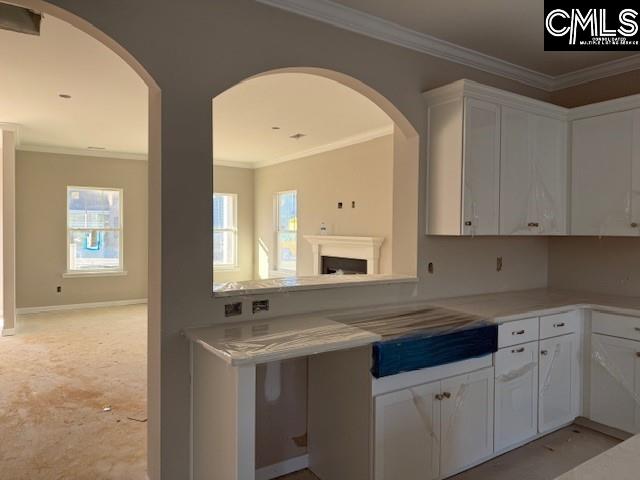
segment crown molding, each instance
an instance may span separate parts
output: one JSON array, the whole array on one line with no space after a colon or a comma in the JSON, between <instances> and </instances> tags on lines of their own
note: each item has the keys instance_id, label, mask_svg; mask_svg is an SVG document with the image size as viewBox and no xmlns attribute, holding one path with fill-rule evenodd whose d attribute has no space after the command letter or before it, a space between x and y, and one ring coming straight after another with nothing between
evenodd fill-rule
<instances>
[{"instance_id":1,"label":"crown molding","mask_svg":"<svg viewBox=\"0 0 640 480\"><path fill-rule=\"evenodd\" d=\"M640 54L636 54L631 56L589 67L555 77L554 80L553 90L558 90L586 83L608 77L621 74L640 69Z\"/></svg>"},{"instance_id":2,"label":"crown molding","mask_svg":"<svg viewBox=\"0 0 640 480\"><path fill-rule=\"evenodd\" d=\"M392 134L394 129L393 124L385 127L380 128L343 138L339 140L326 144L297 152L271 160L256 162L253 164L253 168L261 168L315 155L361 143Z\"/></svg>"},{"instance_id":3,"label":"crown molding","mask_svg":"<svg viewBox=\"0 0 640 480\"><path fill-rule=\"evenodd\" d=\"M546 74L422 33L358 10L327 0L256 0L257 2L317 20L344 29L396 45L480 70L488 73L506 78L550 92L631 71L640 68L640 54L556 76Z\"/></svg>"},{"instance_id":4,"label":"crown molding","mask_svg":"<svg viewBox=\"0 0 640 480\"><path fill-rule=\"evenodd\" d=\"M131 160L142 161L147 161L149 157L145 154L141 154L124 152L116 152L105 150L88 150L76 148L41 145L30 145L22 144L17 147L18 151L36 152L89 157Z\"/></svg>"},{"instance_id":5,"label":"crown molding","mask_svg":"<svg viewBox=\"0 0 640 480\"><path fill-rule=\"evenodd\" d=\"M254 162L244 162L216 159L214 157L214 166L220 166L237 168L250 169L254 169Z\"/></svg>"}]
</instances>

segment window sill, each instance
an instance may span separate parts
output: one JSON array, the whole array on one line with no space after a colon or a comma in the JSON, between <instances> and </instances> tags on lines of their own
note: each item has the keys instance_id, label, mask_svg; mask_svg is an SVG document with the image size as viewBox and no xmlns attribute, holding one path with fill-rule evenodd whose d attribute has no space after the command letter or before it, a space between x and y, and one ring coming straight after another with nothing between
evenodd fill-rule
<instances>
[{"instance_id":1,"label":"window sill","mask_svg":"<svg viewBox=\"0 0 640 480\"><path fill-rule=\"evenodd\" d=\"M128 275L128 272L123 270L119 270L117 271L69 271L62 274L62 278L76 278L99 277L111 277L124 276Z\"/></svg>"},{"instance_id":2,"label":"window sill","mask_svg":"<svg viewBox=\"0 0 640 480\"><path fill-rule=\"evenodd\" d=\"M216 267L214 264L214 272L239 272L240 270L239 266L235 266L223 267L225 266Z\"/></svg>"},{"instance_id":3,"label":"window sill","mask_svg":"<svg viewBox=\"0 0 640 480\"><path fill-rule=\"evenodd\" d=\"M269 278L283 278L296 277L297 275L296 271L275 270L271 270L269 273Z\"/></svg>"}]
</instances>

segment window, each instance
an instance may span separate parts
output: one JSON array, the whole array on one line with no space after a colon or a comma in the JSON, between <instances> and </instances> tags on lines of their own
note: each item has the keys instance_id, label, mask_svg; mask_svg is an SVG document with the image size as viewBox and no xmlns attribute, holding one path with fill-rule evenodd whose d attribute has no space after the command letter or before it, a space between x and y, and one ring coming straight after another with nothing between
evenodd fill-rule
<instances>
[{"instance_id":1,"label":"window","mask_svg":"<svg viewBox=\"0 0 640 480\"><path fill-rule=\"evenodd\" d=\"M237 194L230 194L214 193L213 198L214 264L214 268L218 270L231 269L237 269Z\"/></svg>"},{"instance_id":2,"label":"window","mask_svg":"<svg viewBox=\"0 0 640 480\"><path fill-rule=\"evenodd\" d=\"M277 247L276 270L295 273L296 271L297 245L297 191L277 192L275 201L276 207L276 241Z\"/></svg>"},{"instance_id":3,"label":"window","mask_svg":"<svg viewBox=\"0 0 640 480\"><path fill-rule=\"evenodd\" d=\"M82 273L122 271L123 267L122 247L123 243L122 218L122 189L116 189L80 187L68 186L67 191L67 231L68 247L67 270L71 273Z\"/></svg>"}]
</instances>

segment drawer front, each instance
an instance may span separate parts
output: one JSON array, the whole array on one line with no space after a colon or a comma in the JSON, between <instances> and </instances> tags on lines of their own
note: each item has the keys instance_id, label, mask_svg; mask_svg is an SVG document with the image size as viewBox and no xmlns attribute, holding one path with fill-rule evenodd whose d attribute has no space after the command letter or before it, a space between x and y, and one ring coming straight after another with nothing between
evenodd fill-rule
<instances>
[{"instance_id":1,"label":"drawer front","mask_svg":"<svg viewBox=\"0 0 640 480\"><path fill-rule=\"evenodd\" d=\"M540 339L544 339L572 333L576 333L579 329L580 317L580 312L576 310L576 311L565 312L558 314L540 317Z\"/></svg>"},{"instance_id":2,"label":"drawer front","mask_svg":"<svg viewBox=\"0 0 640 480\"><path fill-rule=\"evenodd\" d=\"M640 318L636 317L607 313L598 311L592 311L592 332L617 337L640 341Z\"/></svg>"},{"instance_id":3,"label":"drawer front","mask_svg":"<svg viewBox=\"0 0 640 480\"><path fill-rule=\"evenodd\" d=\"M538 317L530 318L504 323L499 326L498 340L499 348L525 343L538 340L539 336L539 322Z\"/></svg>"}]
</instances>

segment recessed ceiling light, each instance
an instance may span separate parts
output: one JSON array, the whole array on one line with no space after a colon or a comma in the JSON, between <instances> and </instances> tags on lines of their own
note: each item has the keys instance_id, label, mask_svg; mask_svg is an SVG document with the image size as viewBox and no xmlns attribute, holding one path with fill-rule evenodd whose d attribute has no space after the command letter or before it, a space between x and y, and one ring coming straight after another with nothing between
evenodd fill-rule
<instances>
[{"instance_id":1,"label":"recessed ceiling light","mask_svg":"<svg viewBox=\"0 0 640 480\"><path fill-rule=\"evenodd\" d=\"M106 150L106 148L104 147L88 146L87 149L90 150Z\"/></svg>"},{"instance_id":2,"label":"recessed ceiling light","mask_svg":"<svg viewBox=\"0 0 640 480\"><path fill-rule=\"evenodd\" d=\"M302 133L297 133L295 134L290 136L289 138L297 140L299 140L307 135Z\"/></svg>"},{"instance_id":3,"label":"recessed ceiling light","mask_svg":"<svg viewBox=\"0 0 640 480\"><path fill-rule=\"evenodd\" d=\"M61 93L57 95L60 96L58 97L65 99L70 99L73 97L69 94Z\"/></svg>"}]
</instances>

